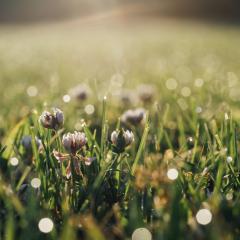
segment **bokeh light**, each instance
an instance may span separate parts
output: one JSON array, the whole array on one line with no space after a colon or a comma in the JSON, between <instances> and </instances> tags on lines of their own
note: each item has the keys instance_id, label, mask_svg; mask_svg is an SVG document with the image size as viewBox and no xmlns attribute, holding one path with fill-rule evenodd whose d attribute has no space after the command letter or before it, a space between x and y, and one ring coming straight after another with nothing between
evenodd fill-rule
<instances>
[{"instance_id":1,"label":"bokeh light","mask_svg":"<svg viewBox=\"0 0 240 240\"><path fill-rule=\"evenodd\" d=\"M37 96L38 92L38 90L36 86L30 86L27 88L27 92L28 96L33 97Z\"/></svg>"},{"instance_id":2,"label":"bokeh light","mask_svg":"<svg viewBox=\"0 0 240 240\"><path fill-rule=\"evenodd\" d=\"M184 97L189 97L191 94L191 89L188 87L183 87L181 90L181 95Z\"/></svg>"},{"instance_id":3,"label":"bokeh light","mask_svg":"<svg viewBox=\"0 0 240 240\"><path fill-rule=\"evenodd\" d=\"M62 97L64 98L62 98L65 103L69 103L71 100L71 99L70 95L67 94Z\"/></svg>"},{"instance_id":4,"label":"bokeh light","mask_svg":"<svg viewBox=\"0 0 240 240\"><path fill-rule=\"evenodd\" d=\"M170 90L175 90L176 89L178 85L177 81L173 78L171 78L167 80L166 83L166 87Z\"/></svg>"},{"instance_id":5,"label":"bokeh light","mask_svg":"<svg viewBox=\"0 0 240 240\"><path fill-rule=\"evenodd\" d=\"M93 105L89 104L87 105L86 105L84 109L87 114L90 115L94 113L95 109Z\"/></svg>"},{"instance_id":6,"label":"bokeh light","mask_svg":"<svg viewBox=\"0 0 240 240\"><path fill-rule=\"evenodd\" d=\"M10 164L13 166L17 166L19 164L19 160L15 157L11 157L13 158L10 158Z\"/></svg>"},{"instance_id":7,"label":"bokeh light","mask_svg":"<svg viewBox=\"0 0 240 240\"><path fill-rule=\"evenodd\" d=\"M231 156L228 156L226 160L227 160L227 163L231 163L233 160Z\"/></svg>"},{"instance_id":8,"label":"bokeh light","mask_svg":"<svg viewBox=\"0 0 240 240\"><path fill-rule=\"evenodd\" d=\"M172 168L168 170L167 173L167 177L171 180L176 180L178 177L178 173L177 169L173 168Z\"/></svg>"},{"instance_id":9,"label":"bokeh light","mask_svg":"<svg viewBox=\"0 0 240 240\"><path fill-rule=\"evenodd\" d=\"M40 231L44 233L50 233L53 229L54 225L52 220L49 218L42 218L39 222L38 226Z\"/></svg>"},{"instance_id":10,"label":"bokeh light","mask_svg":"<svg viewBox=\"0 0 240 240\"><path fill-rule=\"evenodd\" d=\"M31 181L31 186L34 188L39 188L41 186L41 182L39 178L33 178Z\"/></svg>"},{"instance_id":11,"label":"bokeh light","mask_svg":"<svg viewBox=\"0 0 240 240\"><path fill-rule=\"evenodd\" d=\"M206 225L210 223L212 220L212 213L207 209L201 209L197 212L196 217L196 219L198 223L202 225Z\"/></svg>"},{"instance_id":12,"label":"bokeh light","mask_svg":"<svg viewBox=\"0 0 240 240\"><path fill-rule=\"evenodd\" d=\"M200 78L199 78L195 80L195 86L199 88L201 88L203 86L204 82L204 80Z\"/></svg>"},{"instance_id":13,"label":"bokeh light","mask_svg":"<svg viewBox=\"0 0 240 240\"><path fill-rule=\"evenodd\" d=\"M152 235L148 229L144 228L139 228L135 230L132 235L132 240L152 240Z\"/></svg>"}]
</instances>

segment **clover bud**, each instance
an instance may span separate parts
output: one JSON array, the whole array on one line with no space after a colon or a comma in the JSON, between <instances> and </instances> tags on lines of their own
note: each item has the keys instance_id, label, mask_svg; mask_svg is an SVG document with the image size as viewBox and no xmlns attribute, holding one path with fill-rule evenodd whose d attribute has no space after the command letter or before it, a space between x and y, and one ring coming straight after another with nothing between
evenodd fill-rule
<instances>
[{"instance_id":1,"label":"clover bud","mask_svg":"<svg viewBox=\"0 0 240 240\"><path fill-rule=\"evenodd\" d=\"M122 92L121 90L119 98L122 104L126 105L126 106L130 104L134 104L136 101L136 96L134 92L134 91L127 89L122 89Z\"/></svg>"},{"instance_id":2,"label":"clover bud","mask_svg":"<svg viewBox=\"0 0 240 240\"><path fill-rule=\"evenodd\" d=\"M44 111L39 118L39 122L41 123L44 128L53 128L53 117L51 113L46 111Z\"/></svg>"},{"instance_id":3,"label":"clover bud","mask_svg":"<svg viewBox=\"0 0 240 240\"><path fill-rule=\"evenodd\" d=\"M128 110L125 112L124 113L121 118L122 122L129 123L133 125L135 125L139 124L145 119L146 113L144 109L142 108L138 108L134 110Z\"/></svg>"},{"instance_id":4,"label":"clover bud","mask_svg":"<svg viewBox=\"0 0 240 240\"><path fill-rule=\"evenodd\" d=\"M128 130L127 131L121 130L116 130L112 132L111 137L111 141L113 144L115 148L115 150L119 152L119 153L124 151L125 148L131 144L134 140L134 136L132 132Z\"/></svg>"},{"instance_id":5,"label":"clover bud","mask_svg":"<svg viewBox=\"0 0 240 240\"><path fill-rule=\"evenodd\" d=\"M22 146L26 149L24 150L31 151L32 149L32 137L28 135L27 135L23 137L21 141ZM39 138L35 137L35 141L38 149L39 147L40 149L40 147L42 144L41 140Z\"/></svg>"},{"instance_id":6,"label":"clover bud","mask_svg":"<svg viewBox=\"0 0 240 240\"><path fill-rule=\"evenodd\" d=\"M115 146L117 144L118 132L117 130L116 130L112 132L111 137L111 141Z\"/></svg>"},{"instance_id":7,"label":"clover bud","mask_svg":"<svg viewBox=\"0 0 240 240\"><path fill-rule=\"evenodd\" d=\"M63 113L60 109L56 108L54 108L53 107L52 112L44 111L39 118L39 121L44 128L52 129L56 130L60 129L63 125L64 121L64 117Z\"/></svg>"},{"instance_id":8,"label":"clover bud","mask_svg":"<svg viewBox=\"0 0 240 240\"><path fill-rule=\"evenodd\" d=\"M125 141L125 147L129 146L134 140L134 137L133 132L132 132L128 130L123 132L123 136Z\"/></svg>"},{"instance_id":9,"label":"clover bud","mask_svg":"<svg viewBox=\"0 0 240 240\"><path fill-rule=\"evenodd\" d=\"M71 89L70 90L69 92L70 96L71 96L77 100L82 101L86 100L90 95L91 94L91 90L87 84L80 84L75 87Z\"/></svg>"},{"instance_id":10,"label":"clover bud","mask_svg":"<svg viewBox=\"0 0 240 240\"><path fill-rule=\"evenodd\" d=\"M142 84L140 85L139 85L137 89L138 95L141 101L147 103L153 102L152 101L154 97L155 93L155 91L154 86L147 84Z\"/></svg>"},{"instance_id":11,"label":"clover bud","mask_svg":"<svg viewBox=\"0 0 240 240\"><path fill-rule=\"evenodd\" d=\"M74 131L76 132L72 133L68 133L63 135L62 142L64 147L69 153L76 154L76 152L80 150L83 146L85 146L87 142L87 137L86 139L85 133L81 132Z\"/></svg>"},{"instance_id":12,"label":"clover bud","mask_svg":"<svg viewBox=\"0 0 240 240\"><path fill-rule=\"evenodd\" d=\"M64 117L63 113L60 109L56 108L54 108L53 111L54 116L56 123L59 127L59 128L63 126L64 121Z\"/></svg>"}]
</instances>

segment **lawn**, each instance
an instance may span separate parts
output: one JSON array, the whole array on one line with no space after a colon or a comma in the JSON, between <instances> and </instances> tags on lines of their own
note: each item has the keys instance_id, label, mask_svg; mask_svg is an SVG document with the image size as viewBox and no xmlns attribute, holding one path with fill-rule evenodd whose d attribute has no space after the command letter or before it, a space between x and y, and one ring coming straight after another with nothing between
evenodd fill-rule
<instances>
[{"instance_id":1,"label":"lawn","mask_svg":"<svg viewBox=\"0 0 240 240\"><path fill-rule=\"evenodd\" d=\"M240 92L240 50L239 46L240 32L238 26L188 22L172 20L111 23L101 22L97 24L89 20L79 21L28 25L4 25L0 26L0 181L0 239L13 240L32 239L78 239L89 240L124 239L143 240L188 239L213 239L234 240L240 238L240 163L239 158L240 136Z\"/></svg>"}]
</instances>

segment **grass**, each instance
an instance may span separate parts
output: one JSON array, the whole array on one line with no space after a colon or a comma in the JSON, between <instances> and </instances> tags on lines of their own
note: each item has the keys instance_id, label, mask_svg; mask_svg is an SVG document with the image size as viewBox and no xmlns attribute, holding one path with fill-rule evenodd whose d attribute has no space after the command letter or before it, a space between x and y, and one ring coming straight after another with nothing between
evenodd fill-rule
<instances>
[{"instance_id":1,"label":"grass","mask_svg":"<svg viewBox=\"0 0 240 240\"><path fill-rule=\"evenodd\" d=\"M0 80L1 84L0 137L0 239L50 239L86 239L90 240L119 239L130 239L135 228L145 227L150 230L154 239L221 239L234 240L239 238L239 190L240 186L239 169L239 92L239 66L240 52L237 47L240 33L235 27L167 22L159 23L145 24L141 26L133 24L126 28L122 25L104 25L84 27L81 23L42 25L24 27L0 26ZM53 107L58 107L63 111L65 119L63 127L56 131L44 128L39 122L39 117L44 110L49 110ZM75 130L85 132L87 143L75 154L67 152L62 143L63 134ZM79 101L73 98L68 102L63 102L63 97L68 91L79 83L87 83L93 92L85 100ZM140 124L123 123L120 119L125 110L143 107L147 115ZM115 145L111 140L111 132L123 129L129 129L133 132L135 141L125 148L125 140L121 139ZM136 88L143 83L153 86L154 90L149 101L140 100ZM210 210L213 221L203 226L196 217L198 212L202 208ZM49 217L54 225L52 231L44 233L39 228L39 220ZM119 99L121 89L134 89L130 96L134 100L127 103ZM178 177L174 180L168 177L168 169L177 169ZM24 136L31 136L30 148L23 147L22 140ZM54 155L54 150L64 155L67 159L60 163ZM32 181L35 177L41 180L41 185L34 188ZM40 150L34 138L39 138L43 144ZM88 158L95 159L88 167L84 162ZM70 164L71 177L67 179L68 164ZM18 164L14 167L13 158L18 158ZM89 111L86 106L94 107L94 111Z\"/></svg>"}]
</instances>

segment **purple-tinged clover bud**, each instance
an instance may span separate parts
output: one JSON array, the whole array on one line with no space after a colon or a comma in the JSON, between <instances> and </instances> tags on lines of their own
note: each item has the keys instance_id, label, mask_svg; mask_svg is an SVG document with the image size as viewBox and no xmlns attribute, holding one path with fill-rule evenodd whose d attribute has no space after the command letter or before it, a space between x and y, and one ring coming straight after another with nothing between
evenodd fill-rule
<instances>
[{"instance_id":1,"label":"purple-tinged clover bud","mask_svg":"<svg viewBox=\"0 0 240 240\"><path fill-rule=\"evenodd\" d=\"M126 131L122 130L116 130L112 132L111 137L111 141L113 144L115 148L119 153L124 151L125 148L131 144L134 140L134 135L131 131L127 130Z\"/></svg>"},{"instance_id":2,"label":"purple-tinged clover bud","mask_svg":"<svg viewBox=\"0 0 240 240\"><path fill-rule=\"evenodd\" d=\"M64 117L63 113L60 109L56 108L53 108L53 112L54 116L55 119L57 124L58 124L59 127L62 127L64 122Z\"/></svg>"},{"instance_id":3,"label":"purple-tinged clover bud","mask_svg":"<svg viewBox=\"0 0 240 240\"><path fill-rule=\"evenodd\" d=\"M53 107L52 112L44 111L39 118L39 121L44 128L52 129L56 130L60 129L63 125L64 121L64 117L63 113L60 109L56 108L54 108Z\"/></svg>"},{"instance_id":4,"label":"purple-tinged clover bud","mask_svg":"<svg viewBox=\"0 0 240 240\"><path fill-rule=\"evenodd\" d=\"M21 143L25 150L30 151L32 150L32 137L29 135L25 135L27 136L23 136L23 139L22 137ZM35 142L37 146L38 150L42 145L42 143L40 139L36 137L35 138Z\"/></svg>"},{"instance_id":5,"label":"purple-tinged clover bud","mask_svg":"<svg viewBox=\"0 0 240 240\"><path fill-rule=\"evenodd\" d=\"M141 108L138 108L134 110L128 110L122 114L121 121L125 123L129 123L133 125L135 125L139 124L145 119L146 115L145 109Z\"/></svg>"},{"instance_id":6,"label":"purple-tinged clover bud","mask_svg":"<svg viewBox=\"0 0 240 240\"><path fill-rule=\"evenodd\" d=\"M39 118L39 121L43 127L48 128L53 128L53 117L51 113L46 111L44 111Z\"/></svg>"},{"instance_id":7,"label":"purple-tinged clover bud","mask_svg":"<svg viewBox=\"0 0 240 240\"><path fill-rule=\"evenodd\" d=\"M85 146L87 142L87 137L86 139L85 133L81 132L74 131L76 132L72 133L68 133L63 135L62 142L64 147L69 153L76 154L76 152L80 150L83 146Z\"/></svg>"},{"instance_id":8,"label":"purple-tinged clover bud","mask_svg":"<svg viewBox=\"0 0 240 240\"><path fill-rule=\"evenodd\" d=\"M81 160L83 160L85 165L88 166L89 166L93 163L92 162L96 160L96 157L81 157Z\"/></svg>"}]
</instances>

